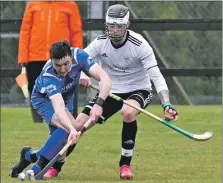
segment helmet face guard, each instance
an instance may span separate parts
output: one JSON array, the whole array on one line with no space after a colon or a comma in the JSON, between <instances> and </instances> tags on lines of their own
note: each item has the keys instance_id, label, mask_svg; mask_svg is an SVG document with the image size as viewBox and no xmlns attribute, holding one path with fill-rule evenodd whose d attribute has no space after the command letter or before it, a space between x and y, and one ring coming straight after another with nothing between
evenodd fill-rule
<instances>
[{"instance_id":1,"label":"helmet face guard","mask_svg":"<svg viewBox=\"0 0 223 183\"><path fill-rule=\"evenodd\" d=\"M121 41L125 35L127 30L127 25L125 24L112 24L106 23L106 32L109 37L112 41L117 42Z\"/></svg>"},{"instance_id":2,"label":"helmet face guard","mask_svg":"<svg viewBox=\"0 0 223 183\"><path fill-rule=\"evenodd\" d=\"M128 8L122 5L118 4L115 5L111 6L110 6L106 14L106 21L105 25L106 29L106 32L110 39L114 42L118 42L122 40L126 33L129 23L129 12Z\"/></svg>"}]
</instances>

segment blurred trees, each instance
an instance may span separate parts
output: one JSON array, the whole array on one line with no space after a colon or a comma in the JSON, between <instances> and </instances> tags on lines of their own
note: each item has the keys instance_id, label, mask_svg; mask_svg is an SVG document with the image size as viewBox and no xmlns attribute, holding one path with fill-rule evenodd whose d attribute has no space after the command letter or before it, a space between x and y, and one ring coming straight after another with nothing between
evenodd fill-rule
<instances>
[{"instance_id":1,"label":"blurred trees","mask_svg":"<svg viewBox=\"0 0 223 183\"><path fill-rule=\"evenodd\" d=\"M222 31L147 31L155 43L157 47L171 68L196 68L213 67L222 68ZM158 19L221 19L222 15L222 2L211 1L209 2L200 1L170 2L169 1L163 2L132 2L131 0L130 4L139 18ZM204 95L221 96L222 78L208 78L204 77L200 78L190 77L179 77L180 82L181 82L189 95Z\"/></svg>"},{"instance_id":2,"label":"blurred trees","mask_svg":"<svg viewBox=\"0 0 223 183\"><path fill-rule=\"evenodd\" d=\"M22 18L25 10L26 2L24 1L2 1L0 2L1 6L0 5L1 9L1 19L18 19Z\"/></svg>"},{"instance_id":3,"label":"blurred trees","mask_svg":"<svg viewBox=\"0 0 223 183\"><path fill-rule=\"evenodd\" d=\"M171 68L191 68L214 67L218 67L222 68L222 31L148 31L162 55L167 61ZM146 1L141 2L139 1L129 1L130 4L139 18L156 19L217 19L222 17L222 2L218 1L176 1L178 2L168 1L158 2L154 1L150 2ZM208 78L204 77L200 78L190 77L179 77L179 79L190 96L194 95L204 95L221 96L222 78ZM6 68L13 68L18 67L17 63L18 43L18 38L1 38L1 67ZM23 16L27 2L23 1L1 1L1 19L21 19ZM77 1L82 18L87 18L88 9L87 8L87 1ZM15 79L6 79L9 81L2 82L1 93L4 89L4 94L13 83Z\"/></svg>"},{"instance_id":4,"label":"blurred trees","mask_svg":"<svg viewBox=\"0 0 223 183\"><path fill-rule=\"evenodd\" d=\"M1 36L1 68L13 68L17 67L17 63L18 45L18 39L14 37L15 38L2 38ZM26 2L22 1L2 1L0 2L1 4L1 19L22 19L25 10L26 4ZM10 31L7 35L7 36L11 36L11 35Z\"/></svg>"}]
</instances>

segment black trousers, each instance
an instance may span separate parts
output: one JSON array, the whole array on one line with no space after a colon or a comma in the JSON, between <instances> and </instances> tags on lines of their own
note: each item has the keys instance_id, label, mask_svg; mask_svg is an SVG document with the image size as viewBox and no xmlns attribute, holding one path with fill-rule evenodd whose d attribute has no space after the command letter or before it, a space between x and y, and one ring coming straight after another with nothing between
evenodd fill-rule
<instances>
[{"instance_id":1,"label":"black trousers","mask_svg":"<svg viewBox=\"0 0 223 183\"><path fill-rule=\"evenodd\" d=\"M32 91L35 84L35 81L36 79L40 74L42 70L42 69L46 63L46 61L31 61L33 62L29 62L26 66L26 70L28 82L28 90L31 97L31 95ZM43 120L33 108L31 104L30 104L32 116L34 122L43 122Z\"/></svg>"}]
</instances>

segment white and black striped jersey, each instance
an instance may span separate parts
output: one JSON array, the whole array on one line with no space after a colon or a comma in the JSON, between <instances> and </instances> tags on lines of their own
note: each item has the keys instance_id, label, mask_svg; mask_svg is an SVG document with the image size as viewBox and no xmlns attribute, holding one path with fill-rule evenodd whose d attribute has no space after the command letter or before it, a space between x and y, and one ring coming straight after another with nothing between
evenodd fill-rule
<instances>
[{"instance_id":1,"label":"white and black striped jersey","mask_svg":"<svg viewBox=\"0 0 223 183\"><path fill-rule=\"evenodd\" d=\"M165 80L160 72L159 68L157 66L157 62L155 58L154 52L149 44L141 35L130 30L128 30L126 39L123 44L118 47L114 46L107 35L102 35L98 36L95 40L86 47L85 50L89 55L91 57L97 61L108 74L112 80L112 86L111 93L126 93L137 90L152 90L150 80L152 80L158 94L162 90L168 90Z\"/></svg>"}]
</instances>

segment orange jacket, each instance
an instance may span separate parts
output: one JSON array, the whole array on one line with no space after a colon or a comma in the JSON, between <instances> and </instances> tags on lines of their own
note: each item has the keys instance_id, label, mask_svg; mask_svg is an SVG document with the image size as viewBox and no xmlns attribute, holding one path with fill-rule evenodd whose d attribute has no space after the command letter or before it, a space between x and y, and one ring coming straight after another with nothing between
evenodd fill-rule
<instances>
[{"instance_id":1,"label":"orange jacket","mask_svg":"<svg viewBox=\"0 0 223 183\"><path fill-rule=\"evenodd\" d=\"M65 2L47 1L49 2L29 2L26 8L23 19L21 27L20 34L18 56L18 64L27 63L33 61L43 61L49 59L49 51L51 44L57 41L66 40L70 42L73 47L83 48L83 44L82 25L81 19L78 7L76 3L71 1Z\"/></svg>"}]
</instances>

